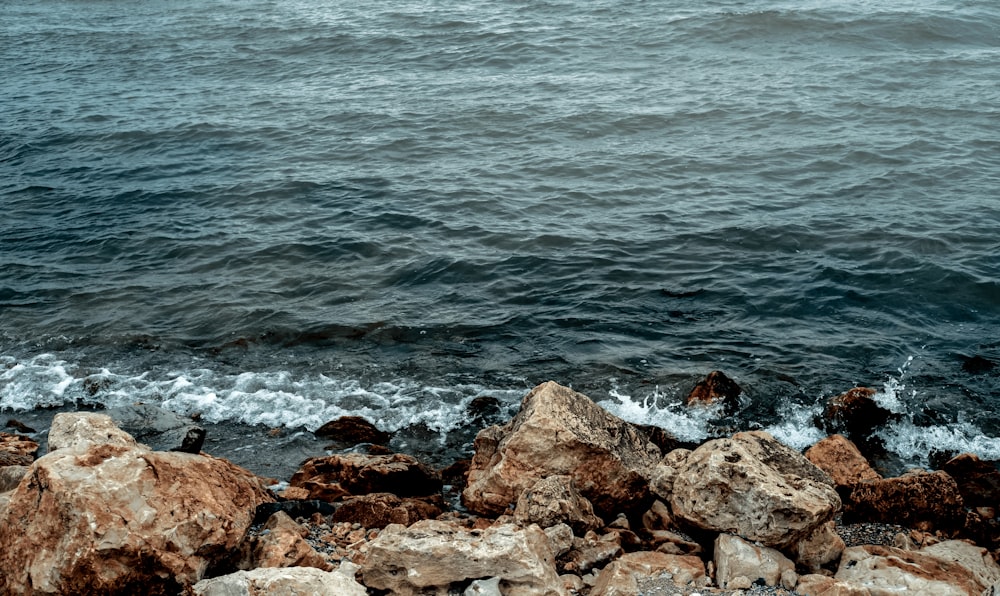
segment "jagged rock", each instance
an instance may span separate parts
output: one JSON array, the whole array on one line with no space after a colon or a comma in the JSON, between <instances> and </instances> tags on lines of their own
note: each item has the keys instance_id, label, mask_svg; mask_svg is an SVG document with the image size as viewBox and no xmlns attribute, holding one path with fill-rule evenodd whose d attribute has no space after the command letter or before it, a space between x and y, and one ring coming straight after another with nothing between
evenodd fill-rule
<instances>
[{"instance_id":1,"label":"jagged rock","mask_svg":"<svg viewBox=\"0 0 1000 596\"><path fill-rule=\"evenodd\" d=\"M673 491L673 485L679 471L684 465L692 450L685 449L675 449L667 454L657 463L652 472L650 482L650 490L659 498L668 502Z\"/></svg>"},{"instance_id":2,"label":"jagged rock","mask_svg":"<svg viewBox=\"0 0 1000 596\"><path fill-rule=\"evenodd\" d=\"M878 404L874 399L877 390L865 387L855 387L831 399L826 408L824 414L825 418L836 428L842 428L848 436L857 441L867 442L876 428L882 426L893 417L892 413Z\"/></svg>"},{"instance_id":3,"label":"jagged rock","mask_svg":"<svg viewBox=\"0 0 1000 596\"><path fill-rule=\"evenodd\" d=\"M935 552L928 547L919 551L905 551L897 548L869 545L848 548L844 552L834 579L867 588L872 596L889 596L904 593L910 596L964 596L981 594L1000 577L1000 570L983 549L957 541L947 541L958 544L939 543L946 545Z\"/></svg>"},{"instance_id":4,"label":"jagged rock","mask_svg":"<svg viewBox=\"0 0 1000 596\"><path fill-rule=\"evenodd\" d=\"M589 532L583 537L574 538L572 550L559 560L560 569L565 572L583 574L595 569L600 569L623 553L620 537L616 534L607 534L600 537L594 532Z\"/></svg>"},{"instance_id":5,"label":"jagged rock","mask_svg":"<svg viewBox=\"0 0 1000 596\"><path fill-rule=\"evenodd\" d=\"M634 426L647 438L647 440L657 446L661 452L665 454L677 449L692 449L698 446L694 443L680 440L661 427L650 425L635 424Z\"/></svg>"},{"instance_id":6,"label":"jagged rock","mask_svg":"<svg viewBox=\"0 0 1000 596\"><path fill-rule=\"evenodd\" d=\"M729 534L720 534L715 541L714 556L716 584L723 588L730 588L730 580L742 576L753 582L761 580L768 586L777 586L781 582L783 573L787 571L794 572L794 563L777 550L752 544L736 536Z\"/></svg>"},{"instance_id":7,"label":"jagged rock","mask_svg":"<svg viewBox=\"0 0 1000 596\"><path fill-rule=\"evenodd\" d=\"M688 455L673 484L670 501L671 509L675 517L699 528L716 532L737 534L776 548L787 547L810 535L816 528L830 520L840 508L841 503L829 477L797 452L779 443L769 434L762 432L744 432L727 439L710 440Z\"/></svg>"},{"instance_id":8,"label":"jagged rock","mask_svg":"<svg viewBox=\"0 0 1000 596\"><path fill-rule=\"evenodd\" d=\"M289 485L310 489L310 498L332 500L348 495L362 495L372 493L392 493L401 497L422 496L440 493L442 486L440 475L411 456L402 454L380 455L369 455L357 453L348 453L308 459L292 477Z\"/></svg>"},{"instance_id":9,"label":"jagged rock","mask_svg":"<svg viewBox=\"0 0 1000 596\"><path fill-rule=\"evenodd\" d=\"M364 584L370 588L389 591L398 596L415 596L419 594L435 594L446 595L451 584L469 579L500 577L502 590L509 595L566 596L566 592L556 572L548 539L542 530L535 525L522 529L510 524L494 526L482 531L468 530L447 522L426 519L407 528L397 525L387 526L369 546L367 559L361 570Z\"/></svg>"},{"instance_id":10,"label":"jagged rock","mask_svg":"<svg viewBox=\"0 0 1000 596\"><path fill-rule=\"evenodd\" d=\"M831 521L820 526L811 534L794 545L793 549L796 563L806 569L811 573L818 573L821 567L838 560L846 546L843 540L836 531L835 522Z\"/></svg>"},{"instance_id":11,"label":"jagged rock","mask_svg":"<svg viewBox=\"0 0 1000 596\"><path fill-rule=\"evenodd\" d=\"M181 588L198 582L209 566L234 556L258 504L272 499L257 477L227 461L206 456L176 452L156 452L127 445L128 434L109 432L76 432L89 424L71 425L72 448L60 448L35 461L28 475L10 495L10 502L0 521L0 594L80 594L177 594ZM102 444L93 441L106 436L112 443Z\"/></svg>"},{"instance_id":12,"label":"jagged rock","mask_svg":"<svg viewBox=\"0 0 1000 596\"><path fill-rule=\"evenodd\" d=\"M283 512L293 519L310 517L317 513L323 516L335 513L336 509L333 505L325 501L315 500L289 500L291 501L272 502L259 504L255 512L253 523L258 524L264 523L276 513Z\"/></svg>"},{"instance_id":13,"label":"jagged rock","mask_svg":"<svg viewBox=\"0 0 1000 596\"><path fill-rule=\"evenodd\" d=\"M15 419L8 419L5 425L6 428L10 428L20 433L29 434L37 432L35 429Z\"/></svg>"},{"instance_id":14,"label":"jagged rock","mask_svg":"<svg viewBox=\"0 0 1000 596\"><path fill-rule=\"evenodd\" d=\"M572 549L574 541L574 534L572 528L563 522L559 524L544 528L544 531L550 542L553 558L557 559L567 553Z\"/></svg>"},{"instance_id":15,"label":"jagged rock","mask_svg":"<svg viewBox=\"0 0 1000 596\"><path fill-rule=\"evenodd\" d=\"M672 582L677 586L700 585L706 577L704 564L699 557L672 555L654 552L637 552L626 554L606 566L597 577L596 582L589 596L638 596L639 592L638 580L653 575L670 574Z\"/></svg>"},{"instance_id":16,"label":"jagged rock","mask_svg":"<svg viewBox=\"0 0 1000 596\"><path fill-rule=\"evenodd\" d=\"M871 592L865 587L836 580L828 576L816 574L800 575L798 583L795 587L795 592L804 596L871 596Z\"/></svg>"},{"instance_id":17,"label":"jagged rock","mask_svg":"<svg viewBox=\"0 0 1000 596\"><path fill-rule=\"evenodd\" d=\"M118 427L110 416L103 414L83 412L57 414L53 419L48 435L48 450L50 454L58 449L70 448L87 444L115 445L130 448L136 447L137 443L132 436Z\"/></svg>"},{"instance_id":18,"label":"jagged rock","mask_svg":"<svg viewBox=\"0 0 1000 596\"><path fill-rule=\"evenodd\" d=\"M0 494L15 489L31 468L25 465L12 465L0 467Z\"/></svg>"},{"instance_id":19,"label":"jagged rock","mask_svg":"<svg viewBox=\"0 0 1000 596\"><path fill-rule=\"evenodd\" d=\"M28 437L19 435L0 432L0 468L8 466L29 466L35 459L39 447L38 443Z\"/></svg>"},{"instance_id":20,"label":"jagged rock","mask_svg":"<svg viewBox=\"0 0 1000 596\"><path fill-rule=\"evenodd\" d=\"M194 585L191 592L194 596L298 596L306 595L315 596L367 596L367 589L354 579L354 566L350 564L342 564L340 568L331 572L309 567L271 568L261 568L248 571L241 571L228 575L201 581Z\"/></svg>"},{"instance_id":21,"label":"jagged rock","mask_svg":"<svg viewBox=\"0 0 1000 596\"><path fill-rule=\"evenodd\" d=\"M346 499L332 516L332 521L336 523L343 522L358 523L361 527L370 529L374 528L381 529L391 524L407 526L424 519L434 519L442 513L442 507L425 500L410 498L402 498L390 493L373 493L367 495Z\"/></svg>"},{"instance_id":22,"label":"jagged rock","mask_svg":"<svg viewBox=\"0 0 1000 596\"><path fill-rule=\"evenodd\" d=\"M128 406L110 409L104 412L115 422L118 427L132 435L136 440L156 450L199 453L204 442L206 434L206 430L190 419L151 404L137 404Z\"/></svg>"},{"instance_id":23,"label":"jagged rock","mask_svg":"<svg viewBox=\"0 0 1000 596\"><path fill-rule=\"evenodd\" d=\"M897 524L913 527L921 525L923 529L933 528L948 530L964 527L965 517L964 505L956 483L947 473L941 471L931 472L916 471L900 477L869 481L853 485L844 503L844 522L862 521Z\"/></svg>"},{"instance_id":24,"label":"jagged rock","mask_svg":"<svg viewBox=\"0 0 1000 596\"><path fill-rule=\"evenodd\" d=\"M308 530L296 522L284 512L277 512L269 518L259 534L250 543L245 545L246 555L237 567L246 570L258 568L293 567L312 567L328 571L332 569L332 565L305 540Z\"/></svg>"},{"instance_id":25,"label":"jagged rock","mask_svg":"<svg viewBox=\"0 0 1000 596\"><path fill-rule=\"evenodd\" d=\"M655 500L641 518L643 529L650 532L664 530L668 530L673 528L673 519L668 507L660 500Z\"/></svg>"},{"instance_id":26,"label":"jagged rock","mask_svg":"<svg viewBox=\"0 0 1000 596\"><path fill-rule=\"evenodd\" d=\"M950 475L955 480L966 507L995 507L1000 505L1000 471L997 467L997 462L980 460L976 455L969 453L963 453L953 458L944 464L942 470Z\"/></svg>"},{"instance_id":27,"label":"jagged rock","mask_svg":"<svg viewBox=\"0 0 1000 596\"><path fill-rule=\"evenodd\" d=\"M604 522L594 515L591 503L577 492L571 476L552 476L540 480L523 492L518 500L514 513L515 520L522 525L537 524L544 529L562 523L570 525L576 534L583 535L589 530L595 530L603 526Z\"/></svg>"},{"instance_id":28,"label":"jagged rock","mask_svg":"<svg viewBox=\"0 0 1000 596\"><path fill-rule=\"evenodd\" d=\"M356 416L343 416L324 424L314 431L315 436L335 440L334 448L341 449L364 443L369 443L377 445L387 445L392 435L379 429L374 425L363 418Z\"/></svg>"},{"instance_id":29,"label":"jagged rock","mask_svg":"<svg viewBox=\"0 0 1000 596\"><path fill-rule=\"evenodd\" d=\"M610 518L620 512L642 512L650 502L648 485L649 473L661 456L660 451L630 424L608 413L585 396L553 382L547 382L533 389L522 401L519 413L506 425L489 427L478 434L475 441L476 452L468 475L468 485L463 492L463 503L470 510L483 515L500 515L540 479L554 475L570 475L579 492L591 502L597 515Z\"/></svg>"},{"instance_id":30,"label":"jagged rock","mask_svg":"<svg viewBox=\"0 0 1000 596\"><path fill-rule=\"evenodd\" d=\"M463 596L502 596L500 589L501 578L497 577L493 578L473 581L463 593Z\"/></svg>"},{"instance_id":31,"label":"jagged rock","mask_svg":"<svg viewBox=\"0 0 1000 596\"><path fill-rule=\"evenodd\" d=\"M661 552L666 554L687 555L700 555L703 551L702 545L678 533L666 530L650 531L647 540L650 546L655 548L656 552Z\"/></svg>"},{"instance_id":32,"label":"jagged rock","mask_svg":"<svg viewBox=\"0 0 1000 596\"><path fill-rule=\"evenodd\" d=\"M711 372L691 390L686 399L686 404L690 406L697 404L710 404L722 401L728 410L733 410L738 403L739 398L743 389L732 379L720 371Z\"/></svg>"},{"instance_id":33,"label":"jagged rock","mask_svg":"<svg viewBox=\"0 0 1000 596\"><path fill-rule=\"evenodd\" d=\"M839 434L833 434L823 439L808 449L805 453L806 458L829 475L837 487L845 487L864 481L881 479L880 475L872 468L853 442Z\"/></svg>"}]
</instances>

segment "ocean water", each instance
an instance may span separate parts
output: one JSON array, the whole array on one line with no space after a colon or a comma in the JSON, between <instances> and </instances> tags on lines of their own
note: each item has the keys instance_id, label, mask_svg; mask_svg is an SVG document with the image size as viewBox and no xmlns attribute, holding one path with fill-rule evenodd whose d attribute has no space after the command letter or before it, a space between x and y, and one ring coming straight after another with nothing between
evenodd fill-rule
<instances>
[{"instance_id":1,"label":"ocean water","mask_svg":"<svg viewBox=\"0 0 1000 596\"><path fill-rule=\"evenodd\" d=\"M900 418L878 431L898 462L926 466L930 453L967 451L1000 459L1000 18L1000 6L987 0L813 1L399 0L350 3L310 0L150 0L126 5L108 0L4 0L0 10L0 413L10 415L146 401L214 423L286 429L294 437L340 415L356 413L397 434L401 446L441 461L465 455L478 427L509 418L530 386L551 379L572 386L629 420L660 425L684 440L698 440L743 429L765 429L799 449L826 435L817 418L829 398L856 385L872 386ZM744 390L738 413L684 408L682 398L700 377L718 368L737 380ZM466 411L477 397L495 400L486 416Z\"/></svg>"}]
</instances>

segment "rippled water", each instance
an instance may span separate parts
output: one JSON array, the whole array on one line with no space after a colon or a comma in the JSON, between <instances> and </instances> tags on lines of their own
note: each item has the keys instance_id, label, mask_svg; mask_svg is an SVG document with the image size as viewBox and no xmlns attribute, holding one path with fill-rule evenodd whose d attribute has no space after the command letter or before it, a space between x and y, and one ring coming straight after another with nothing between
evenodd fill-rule
<instances>
[{"instance_id":1,"label":"rippled water","mask_svg":"<svg viewBox=\"0 0 1000 596\"><path fill-rule=\"evenodd\" d=\"M71 403L115 404L141 399L211 419L314 428L333 415L357 412L391 429L421 428L468 437L464 406L476 397L492 396L510 411L528 386L550 378L583 390L615 412L696 438L737 428L766 428L798 447L820 435L812 419L827 398L856 384L884 387L883 396L901 401L906 421L883 431L901 457L921 459L931 447L1000 457L1000 380L990 363L1000 362L1000 11L986 0L874 2L675 1L621 2L380 1L341 7L313 0L122 3L106 1L9 0L0 7L0 407L12 411ZM714 368L729 372L745 389L744 407L735 419L682 409L677 403L695 381Z\"/></svg>"}]
</instances>

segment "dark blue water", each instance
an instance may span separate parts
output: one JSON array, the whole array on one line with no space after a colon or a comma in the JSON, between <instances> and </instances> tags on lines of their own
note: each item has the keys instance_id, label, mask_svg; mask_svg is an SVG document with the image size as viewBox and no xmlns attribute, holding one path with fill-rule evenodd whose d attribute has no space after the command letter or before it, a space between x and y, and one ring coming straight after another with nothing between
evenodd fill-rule
<instances>
[{"instance_id":1,"label":"dark blue water","mask_svg":"<svg viewBox=\"0 0 1000 596\"><path fill-rule=\"evenodd\" d=\"M828 398L857 384L872 385L905 419L882 431L901 457L919 460L933 447L1000 456L1000 325L1000 8L987 0L944 2L608 1L375 1L357 7L310 1L6 1L0 10L0 407L10 412L45 406L150 402L212 420L314 428L335 414L359 413L394 431L419 426L441 435L470 433L463 407L476 397L493 396L509 410L534 383L551 378L584 391L614 412L694 439L739 428L765 428L799 448L823 435L812 420ZM681 399L700 376L721 368L744 387L744 403L736 418L680 408Z\"/></svg>"}]
</instances>

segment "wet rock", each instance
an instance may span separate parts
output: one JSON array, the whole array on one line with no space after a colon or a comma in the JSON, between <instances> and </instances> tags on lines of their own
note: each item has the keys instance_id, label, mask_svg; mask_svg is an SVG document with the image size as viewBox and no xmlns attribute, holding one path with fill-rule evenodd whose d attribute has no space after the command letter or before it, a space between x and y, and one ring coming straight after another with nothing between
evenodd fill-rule
<instances>
[{"instance_id":1,"label":"wet rock","mask_svg":"<svg viewBox=\"0 0 1000 596\"><path fill-rule=\"evenodd\" d=\"M31 468L25 465L10 465L0 467L0 494L15 489Z\"/></svg>"},{"instance_id":2,"label":"wet rock","mask_svg":"<svg viewBox=\"0 0 1000 596\"><path fill-rule=\"evenodd\" d=\"M332 565L313 548L305 539L308 535L308 530L296 522L284 512L278 512L269 518L260 532L254 539L244 546L245 555L239 565L240 569L288 567L311 567L327 571L332 570Z\"/></svg>"},{"instance_id":3,"label":"wet rock","mask_svg":"<svg viewBox=\"0 0 1000 596\"><path fill-rule=\"evenodd\" d=\"M67 449L90 444L115 445L130 448L138 446L136 440L129 434L118 427L111 417L103 414L84 412L59 413L53 418L48 435L48 453L61 449Z\"/></svg>"},{"instance_id":4,"label":"wet rock","mask_svg":"<svg viewBox=\"0 0 1000 596\"><path fill-rule=\"evenodd\" d=\"M571 476L551 476L536 482L534 486L524 491L518 500L514 513L515 520L522 525L537 524L544 529L562 523L568 524L576 534L583 535L589 530L595 530L603 526L604 522L594 515L591 503L577 492Z\"/></svg>"},{"instance_id":5,"label":"wet rock","mask_svg":"<svg viewBox=\"0 0 1000 596\"><path fill-rule=\"evenodd\" d=\"M256 476L226 461L206 456L175 452L156 452L125 444L128 434L100 431L111 443L97 443L95 434L78 432L84 424L64 434L75 447L58 449L35 461L26 477L10 495L10 501L0 520L0 594L50 594L175 594L200 580L208 567L234 556L259 504L273 499Z\"/></svg>"},{"instance_id":6,"label":"wet rock","mask_svg":"<svg viewBox=\"0 0 1000 596\"><path fill-rule=\"evenodd\" d=\"M478 424L480 427L488 424L492 424L497 420L501 420L502 410L501 403L497 398L486 396L479 396L470 401L466 408L466 414L468 419L474 424Z\"/></svg>"},{"instance_id":7,"label":"wet rock","mask_svg":"<svg viewBox=\"0 0 1000 596\"><path fill-rule=\"evenodd\" d=\"M135 439L155 450L199 453L206 437L206 430L192 420L154 405L146 404L137 404L104 411L115 423L118 427L132 435Z\"/></svg>"},{"instance_id":8,"label":"wet rock","mask_svg":"<svg viewBox=\"0 0 1000 596\"><path fill-rule=\"evenodd\" d=\"M943 471L931 472L916 471L900 477L868 481L853 485L844 503L844 522L849 523L857 521L897 524L924 529L954 530L963 527L966 515L962 498L955 481Z\"/></svg>"},{"instance_id":9,"label":"wet rock","mask_svg":"<svg viewBox=\"0 0 1000 596\"><path fill-rule=\"evenodd\" d=\"M872 596L889 596L902 593L915 596L965 596L982 594L993 582L988 578L1000 578L1000 570L983 549L959 542L936 552L929 552L927 548L920 551L909 551L891 547L869 545L847 548L844 553L834 579L867 588Z\"/></svg>"},{"instance_id":10,"label":"wet rock","mask_svg":"<svg viewBox=\"0 0 1000 596\"><path fill-rule=\"evenodd\" d=\"M792 550L796 563L811 573L818 573L823 566L838 561L843 551L846 547L844 540L837 534L835 522L831 521L820 526L811 534L794 545Z\"/></svg>"},{"instance_id":11,"label":"wet rock","mask_svg":"<svg viewBox=\"0 0 1000 596\"><path fill-rule=\"evenodd\" d=\"M523 400L518 414L506 425L489 427L478 434L475 441L476 452L469 472L468 485L463 493L463 503L470 510L483 515L501 515L540 479L555 475L571 475L579 492L591 502L598 516L612 517L620 512L641 514L648 506L651 498L648 487L649 472L661 456L659 449L648 441L634 426L608 413L585 396L553 382L547 382L533 389Z\"/></svg>"},{"instance_id":12,"label":"wet rock","mask_svg":"<svg viewBox=\"0 0 1000 596\"><path fill-rule=\"evenodd\" d=\"M522 529L510 524L494 526L482 531L471 531L447 522L426 519L407 528L397 525L387 526L369 546L367 559L361 570L364 584L370 588L389 591L397 596L414 596L418 594L446 594L450 585L470 579L501 577L501 591L508 594L531 594L539 596L565 596L566 592L556 572L547 536L536 525Z\"/></svg>"},{"instance_id":13,"label":"wet rock","mask_svg":"<svg viewBox=\"0 0 1000 596\"><path fill-rule=\"evenodd\" d=\"M834 428L843 429L847 436L867 446L872 439L873 431L895 416L889 411L878 404L873 397L878 393L875 389L864 387L855 387L831 399L825 410L824 415Z\"/></svg>"},{"instance_id":14,"label":"wet rock","mask_svg":"<svg viewBox=\"0 0 1000 596\"><path fill-rule=\"evenodd\" d=\"M817 528L831 519L840 508L841 503L829 477L797 452L783 445L765 432L744 432L727 439L719 439L707 442L687 456L674 481L670 497L670 505L675 518L698 528L715 532L736 534L775 548L787 547L810 535Z\"/></svg>"},{"instance_id":15,"label":"wet rock","mask_svg":"<svg viewBox=\"0 0 1000 596\"><path fill-rule=\"evenodd\" d=\"M368 455L356 453L349 453L308 459L291 478L289 484L309 489L311 498L335 500L344 496L389 492L401 497L422 496L440 493L442 486L440 475L411 456L402 454L382 455Z\"/></svg>"},{"instance_id":16,"label":"wet rock","mask_svg":"<svg viewBox=\"0 0 1000 596\"><path fill-rule=\"evenodd\" d=\"M193 586L192 593L196 596L245 596L258 595L279 596L299 596L307 594L311 596L367 596L367 589L354 579L353 565L343 565L340 569L330 572L308 567L274 568L262 568L249 571L241 571L228 575L200 581Z\"/></svg>"},{"instance_id":17,"label":"wet rock","mask_svg":"<svg viewBox=\"0 0 1000 596\"><path fill-rule=\"evenodd\" d=\"M344 416L326 423L314 431L315 436L335 440L335 444L330 447L341 449L364 443L369 443L379 445L387 445L391 437L389 433L381 430L363 418L356 416Z\"/></svg>"},{"instance_id":18,"label":"wet rock","mask_svg":"<svg viewBox=\"0 0 1000 596\"><path fill-rule=\"evenodd\" d=\"M846 487L863 481L880 479L881 477L869 464L867 459L863 456L854 443L842 435L834 434L823 439L808 449L805 453L806 458L829 475L837 487Z\"/></svg>"},{"instance_id":19,"label":"wet rock","mask_svg":"<svg viewBox=\"0 0 1000 596\"><path fill-rule=\"evenodd\" d=\"M997 462L980 460L976 455L969 453L963 453L951 459L945 463L942 469L954 479L966 507L995 507L1000 505L1000 471L997 467Z\"/></svg>"},{"instance_id":20,"label":"wet rock","mask_svg":"<svg viewBox=\"0 0 1000 596\"><path fill-rule=\"evenodd\" d=\"M697 444L677 439L666 430L660 427L651 425L638 425L637 423L636 427L642 434L646 436L647 440L657 446L661 452L665 454L678 449L692 449L697 447Z\"/></svg>"},{"instance_id":21,"label":"wet rock","mask_svg":"<svg viewBox=\"0 0 1000 596\"><path fill-rule=\"evenodd\" d=\"M39 447L38 443L28 437L14 434L0 433L0 468L7 466L28 466L34 461Z\"/></svg>"},{"instance_id":22,"label":"wet rock","mask_svg":"<svg viewBox=\"0 0 1000 596\"><path fill-rule=\"evenodd\" d=\"M781 582L783 573L787 571L794 572L795 568L794 563L777 550L761 546L756 546L736 536L729 534L720 534L715 541L714 556L716 582L720 588L730 588L730 581L739 577L746 577L752 582L762 581L766 586L778 586Z\"/></svg>"},{"instance_id":23,"label":"wet rock","mask_svg":"<svg viewBox=\"0 0 1000 596\"><path fill-rule=\"evenodd\" d=\"M713 371L693 388L686 398L686 404L690 406L697 404L710 404L720 402L724 403L727 411L732 411L737 408L742 389L735 381L720 371Z\"/></svg>"},{"instance_id":24,"label":"wet rock","mask_svg":"<svg viewBox=\"0 0 1000 596\"><path fill-rule=\"evenodd\" d=\"M636 596L640 595L639 580L653 575L670 574L671 581L677 586L702 585L706 579L705 567L700 558L692 556L682 556L651 552L637 552L624 555L606 566L597 577L596 582L589 596Z\"/></svg>"},{"instance_id":25,"label":"wet rock","mask_svg":"<svg viewBox=\"0 0 1000 596\"><path fill-rule=\"evenodd\" d=\"M334 523L347 522L359 524L364 528L375 528L380 529L392 524L408 526L420 520L433 519L442 514L442 506L427 501L411 498L401 498L390 493L373 493L366 495L346 499L331 518Z\"/></svg>"},{"instance_id":26,"label":"wet rock","mask_svg":"<svg viewBox=\"0 0 1000 596\"><path fill-rule=\"evenodd\" d=\"M20 433L29 434L38 432L33 428L15 419L8 419L5 425L6 428L12 429Z\"/></svg>"}]
</instances>

